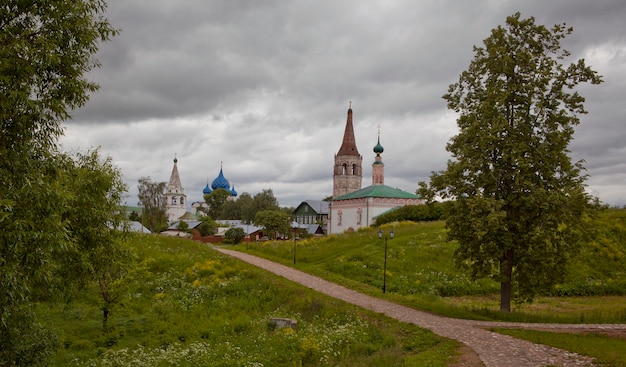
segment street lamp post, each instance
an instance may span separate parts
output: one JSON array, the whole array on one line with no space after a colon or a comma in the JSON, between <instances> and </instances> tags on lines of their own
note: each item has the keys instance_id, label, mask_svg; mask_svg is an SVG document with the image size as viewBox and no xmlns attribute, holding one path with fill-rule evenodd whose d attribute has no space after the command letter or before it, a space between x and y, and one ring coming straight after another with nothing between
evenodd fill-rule
<instances>
[{"instance_id":1,"label":"street lamp post","mask_svg":"<svg viewBox=\"0 0 626 367\"><path fill-rule=\"evenodd\" d=\"M385 240L384 255L384 259L383 280L383 285L382 289L383 293L386 293L386 277L387 257L387 242L388 238L386 234L384 238ZM383 239L383 233L382 229L379 229L378 233L379 239ZM389 234L389 238L393 239L395 235L395 233L393 229L392 229Z\"/></svg>"},{"instance_id":2,"label":"street lamp post","mask_svg":"<svg viewBox=\"0 0 626 367\"><path fill-rule=\"evenodd\" d=\"M293 263L296 264L296 232L294 229L293 233L293 237L294 249L293 253L294 253Z\"/></svg>"}]
</instances>

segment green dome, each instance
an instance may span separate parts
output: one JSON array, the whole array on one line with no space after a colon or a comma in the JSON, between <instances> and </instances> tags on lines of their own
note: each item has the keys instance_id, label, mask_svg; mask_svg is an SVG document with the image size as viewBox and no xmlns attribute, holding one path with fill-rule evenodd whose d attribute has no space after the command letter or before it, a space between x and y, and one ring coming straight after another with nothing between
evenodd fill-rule
<instances>
[{"instance_id":1,"label":"green dome","mask_svg":"<svg viewBox=\"0 0 626 367\"><path fill-rule=\"evenodd\" d=\"M378 137L378 142L376 146L374 147L373 151L378 154L383 153L384 149L382 145L380 143L380 137Z\"/></svg>"}]
</instances>

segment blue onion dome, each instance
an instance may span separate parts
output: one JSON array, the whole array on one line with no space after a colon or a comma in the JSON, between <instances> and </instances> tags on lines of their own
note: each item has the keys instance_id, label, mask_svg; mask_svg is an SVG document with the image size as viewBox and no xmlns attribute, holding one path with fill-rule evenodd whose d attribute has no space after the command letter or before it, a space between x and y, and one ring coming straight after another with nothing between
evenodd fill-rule
<instances>
[{"instance_id":1,"label":"blue onion dome","mask_svg":"<svg viewBox=\"0 0 626 367\"><path fill-rule=\"evenodd\" d=\"M235 189L234 184L233 185L233 186L230 192L232 197L236 197L238 194Z\"/></svg>"},{"instance_id":2,"label":"blue onion dome","mask_svg":"<svg viewBox=\"0 0 626 367\"><path fill-rule=\"evenodd\" d=\"M378 142L376 146L374 147L373 151L378 154L383 153L384 149L382 145L380 143L380 137L378 137Z\"/></svg>"},{"instance_id":3,"label":"blue onion dome","mask_svg":"<svg viewBox=\"0 0 626 367\"><path fill-rule=\"evenodd\" d=\"M224 177L223 172L221 167L220 170L218 177L213 181L211 186L213 190L220 189L220 188L228 190L230 190L230 185L228 181L228 180Z\"/></svg>"},{"instance_id":4,"label":"blue onion dome","mask_svg":"<svg viewBox=\"0 0 626 367\"><path fill-rule=\"evenodd\" d=\"M204 195L207 195L211 193L212 191L207 182L207 185L205 187L202 191Z\"/></svg>"}]
</instances>

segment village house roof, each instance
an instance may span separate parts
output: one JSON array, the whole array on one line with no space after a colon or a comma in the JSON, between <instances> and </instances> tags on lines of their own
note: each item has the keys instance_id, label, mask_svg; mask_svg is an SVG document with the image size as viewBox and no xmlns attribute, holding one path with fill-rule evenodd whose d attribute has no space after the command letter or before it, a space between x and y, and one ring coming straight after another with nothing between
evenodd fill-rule
<instances>
[{"instance_id":1,"label":"village house roof","mask_svg":"<svg viewBox=\"0 0 626 367\"><path fill-rule=\"evenodd\" d=\"M334 201L353 199L370 197L389 198L416 199L420 198L418 195L409 193L399 189L390 187L385 185L372 185L357 191L352 192L332 199Z\"/></svg>"}]
</instances>

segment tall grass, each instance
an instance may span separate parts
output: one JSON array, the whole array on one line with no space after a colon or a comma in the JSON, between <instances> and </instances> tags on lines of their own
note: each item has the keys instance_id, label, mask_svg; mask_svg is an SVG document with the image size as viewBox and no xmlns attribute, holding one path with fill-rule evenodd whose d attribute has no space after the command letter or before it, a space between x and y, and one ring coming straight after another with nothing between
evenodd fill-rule
<instances>
[{"instance_id":1,"label":"tall grass","mask_svg":"<svg viewBox=\"0 0 626 367\"><path fill-rule=\"evenodd\" d=\"M450 316L533 322L607 322L619 323L626 322L626 277L624 273L626 269L626 211L622 210L603 212L595 224L596 228L600 228L589 243L582 246L580 253L570 262L567 280L540 297L532 304L514 305L514 312L507 314L498 312L498 304L491 301L499 296L499 283L489 279L471 280L467 273L456 268L452 257L458 244L446 241L446 230L443 222L395 223L383 225L381 229L387 235L392 227L395 232L395 239L387 239L386 297L408 305ZM289 265L345 285L369 294L382 296L384 253L385 240L378 239L377 228L364 228L356 232L300 241L294 242L285 241L263 242L247 246L250 253ZM576 303L581 298L591 296L593 305L582 308L570 307L569 301ZM561 307L544 308L540 305L556 296ZM594 298L599 296L612 296L610 303ZM246 251L246 247L239 245L236 249ZM293 264L295 246L297 264Z\"/></svg>"},{"instance_id":2,"label":"tall grass","mask_svg":"<svg viewBox=\"0 0 626 367\"><path fill-rule=\"evenodd\" d=\"M62 345L52 363L61 366L358 366L445 366L454 358L458 344L410 324L404 324L322 295L256 268L216 253L207 246L182 239L147 235L136 235L131 238L129 245L134 254L137 264L127 279L127 295L112 310L107 330L102 328L101 315L95 289L86 288L69 303L60 302L40 304L37 311L46 325L57 331ZM285 317L297 320L297 328L276 328L268 321L274 317Z\"/></svg>"}]
</instances>

